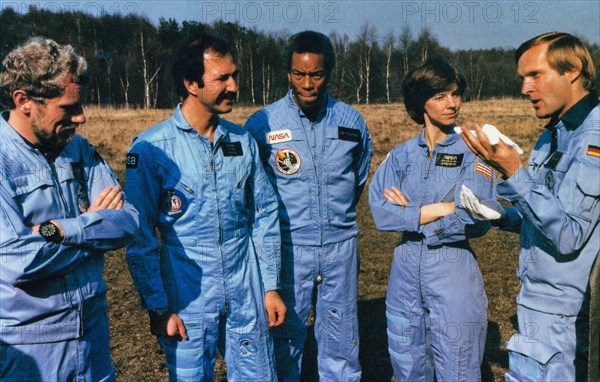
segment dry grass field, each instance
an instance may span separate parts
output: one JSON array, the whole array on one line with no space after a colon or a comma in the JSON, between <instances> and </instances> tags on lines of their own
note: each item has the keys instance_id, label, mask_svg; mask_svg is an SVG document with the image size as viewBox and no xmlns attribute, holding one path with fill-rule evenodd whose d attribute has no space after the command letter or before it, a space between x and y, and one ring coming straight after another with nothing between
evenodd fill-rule
<instances>
[{"instance_id":1,"label":"dry grass field","mask_svg":"<svg viewBox=\"0 0 600 382\"><path fill-rule=\"evenodd\" d=\"M375 230L365 194L360 202L358 214L361 231L359 238L361 264L359 294L359 311L361 342L360 356L363 369L363 381L392 381L392 374L387 348L384 300L394 246L400 237L400 233L382 233ZM127 269L123 250L108 254L105 275L109 289L108 295L113 361L120 381L167 381L167 370L161 350L149 332L147 315L141 309ZM518 236L491 230L487 235L472 242L484 277L489 304L487 344L482 372L484 381L501 381L508 365L505 343L516 330L515 298L518 291L518 283L515 272L518 259ZM156 111L101 109L92 107L87 109L88 123L80 128L80 133L92 142L123 179L125 154L132 138L142 130L171 115L171 110ZM536 119L528 102L521 100L504 99L463 104L459 125L471 126L475 123L491 123L511 137L529 154L537 137L543 129L543 122ZM367 120L375 145L371 169L373 173L391 148L418 134L420 127L410 120L401 104L361 105L357 107ZM315 381L316 360L313 342L309 340L305 360L304 381ZM241 125L258 108L250 107L239 107L226 118ZM216 381L226 381L222 363L218 361ZM133 199L137 195L127 195Z\"/></svg>"}]
</instances>

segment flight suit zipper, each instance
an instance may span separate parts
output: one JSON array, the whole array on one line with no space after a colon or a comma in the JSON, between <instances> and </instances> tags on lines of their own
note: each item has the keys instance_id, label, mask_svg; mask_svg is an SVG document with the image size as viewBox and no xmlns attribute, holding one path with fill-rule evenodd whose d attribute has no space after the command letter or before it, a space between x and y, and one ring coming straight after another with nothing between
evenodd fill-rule
<instances>
[{"instance_id":1,"label":"flight suit zipper","mask_svg":"<svg viewBox=\"0 0 600 382\"><path fill-rule=\"evenodd\" d=\"M423 276L422 272L424 257L424 251L426 247L425 239L423 237L421 240L420 252L419 269L419 291L422 304L425 304L425 298L423 294L423 290L422 286L423 280ZM426 173L424 177L424 181L427 181L429 177L431 171L431 167L433 162L432 160L434 156L435 152L435 147L431 150L427 149L427 154L426 156L428 164ZM427 191L430 187L425 186L424 197L424 202L427 203Z\"/></svg>"},{"instance_id":2,"label":"flight suit zipper","mask_svg":"<svg viewBox=\"0 0 600 382\"><path fill-rule=\"evenodd\" d=\"M320 218L319 225L319 242L322 246L323 242L323 232L324 230L323 223L325 216L324 214L322 201L323 195L323 185L321 181L321 173L317 173L318 168L317 159L319 157L317 154L317 142L315 125L315 121L311 121L310 126L313 136L313 164L315 172L315 177L317 185L318 194L317 196L318 212L317 217ZM322 145L322 150L324 150L325 144L325 136L323 136ZM325 135L325 128L323 128L323 135ZM321 159L325 156L321 155Z\"/></svg>"},{"instance_id":3,"label":"flight suit zipper","mask_svg":"<svg viewBox=\"0 0 600 382\"><path fill-rule=\"evenodd\" d=\"M224 297L224 305L226 312L229 308L229 301L227 289L225 264L225 257L223 251L223 239L221 219L221 212L219 200L219 194L217 176L215 169L215 155L224 137L225 136L220 136L212 147L210 158L210 167L213 177L216 207L217 209L218 237L219 252L221 259L221 276L223 285Z\"/></svg>"}]
</instances>

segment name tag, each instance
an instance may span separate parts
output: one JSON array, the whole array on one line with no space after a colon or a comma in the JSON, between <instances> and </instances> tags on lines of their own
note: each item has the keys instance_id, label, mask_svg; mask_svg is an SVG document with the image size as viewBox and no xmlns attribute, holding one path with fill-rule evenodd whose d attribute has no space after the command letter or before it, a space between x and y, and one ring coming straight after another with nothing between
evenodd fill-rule
<instances>
[{"instance_id":1,"label":"name tag","mask_svg":"<svg viewBox=\"0 0 600 382\"><path fill-rule=\"evenodd\" d=\"M222 151L224 156L227 157L238 156L242 156L243 154L243 150L241 144L241 142L223 142L221 145Z\"/></svg>"},{"instance_id":2,"label":"name tag","mask_svg":"<svg viewBox=\"0 0 600 382\"><path fill-rule=\"evenodd\" d=\"M361 138L361 135L360 130L339 126L338 129L338 139L347 141L360 142Z\"/></svg>"},{"instance_id":3,"label":"name tag","mask_svg":"<svg viewBox=\"0 0 600 382\"><path fill-rule=\"evenodd\" d=\"M444 154L438 153L436 157L436 166L449 167L460 167L463 161L464 154Z\"/></svg>"}]
</instances>

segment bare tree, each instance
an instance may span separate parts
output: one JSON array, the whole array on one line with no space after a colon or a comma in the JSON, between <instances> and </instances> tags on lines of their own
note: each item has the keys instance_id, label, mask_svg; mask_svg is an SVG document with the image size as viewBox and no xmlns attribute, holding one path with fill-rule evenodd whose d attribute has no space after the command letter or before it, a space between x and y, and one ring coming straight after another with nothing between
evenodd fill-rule
<instances>
[{"instance_id":1,"label":"bare tree","mask_svg":"<svg viewBox=\"0 0 600 382\"><path fill-rule=\"evenodd\" d=\"M249 82L251 97L251 101L254 106L256 103L255 97L254 80L254 76L253 55L253 49L252 42L250 41L248 42L249 50L248 48L249 71L250 77Z\"/></svg>"},{"instance_id":2,"label":"bare tree","mask_svg":"<svg viewBox=\"0 0 600 382\"><path fill-rule=\"evenodd\" d=\"M412 42L412 34L409 27L405 26L402 30L399 40L400 46L402 52L403 64L403 74L405 78L408 75L409 71L409 52L410 46Z\"/></svg>"},{"instance_id":3,"label":"bare tree","mask_svg":"<svg viewBox=\"0 0 600 382\"><path fill-rule=\"evenodd\" d=\"M148 64L149 57L148 57L150 49L145 49L144 34L143 29L140 29L140 43L142 63L142 67L144 86L144 109L149 109L151 105L152 84L156 80L157 76L161 69L162 64L157 65L156 69L152 75L149 74L149 62Z\"/></svg>"},{"instance_id":4,"label":"bare tree","mask_svg":"<svg viewBox=\"0 0 600 382\"><path fill-rule=\"evenodd\" d=\"M269 103L270 95L270 88L272 76L272 71L270 61L266 60L266 58L263 54L261 71L262 75L262 91L263 105L267 105Z\"/></svg>"},{"instance_id":5,"label":"bare tree","mask_svg":"<svg viewBox=\"0 0 600 382\"><path fill-rule=\"evenodd\" d=\"M123 91L124 96L125 108L129 108L129 91L130 85L127 60L126 60L124 71L124 79L120 74L119 77L121 87Z\"/></svg>"},{"instance_id":6,"label":"bare tree","mask_svg":"<svg viewBox=\"0 0 600 382\"><path fill-rule=\"evenodd\" d=\"M362 53L360 57L361 63L361 67L365 70L359 75L361 78L361 83L363 78L365 83L365 103L369 104L371 78L372 58L373 50L376 44L376 28L365 23L361 29L361 31L358 37L358 41L359 49Z\"/></svg>"},{"instance_id":7,"label":"bare tree","mask_svg":"<svg viewBox=\"0 0 600 382\"><path fill-rule=\"evenodd\" d=\"M395 40L393 33L394 32L390 32L386 38L384 45L386 50L386 70L385 74L386 94L387 103L391 103L391 92L390 88L391 76L391 66L393 50L394 50Z\"/></svg>"}]
</instances>

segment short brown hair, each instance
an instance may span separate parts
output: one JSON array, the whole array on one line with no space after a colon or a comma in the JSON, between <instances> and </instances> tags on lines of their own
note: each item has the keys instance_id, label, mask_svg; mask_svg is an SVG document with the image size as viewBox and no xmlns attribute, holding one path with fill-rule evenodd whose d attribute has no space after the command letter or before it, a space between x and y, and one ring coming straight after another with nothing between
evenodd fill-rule
<instances>
[{"instance_id":1,"label":"short brown hair","mask_svg":"<svg viewBox=\"0 0 600 382\"><path fill-rule=\"evenodd\" d=\"M582 67L581 73L583 88L588 91L594 91L595 82L595 68L589 51L587 47L581 40L574 36L563 32L549 32L533 38L525 42L519 47L515 53L515 62L517 63L522 55L528 50L535 46L543 44L547 44L547 59L550 67L561 75L577 67L577 60L581 61Z\"/></svg>"},{"instance_id":2,"label":"short brown hair","mask_svg":"<svg viewBox=\"0 0 600 382\"><path fill-rule=\"evenodd\" d=\"M463 76L451 65L445 61L440 59L432 59L424 63L410 72L404 80L402 86L405 106L409 115L414 121L420 124L424 124L425 102L438 93L448 90L456 83L459 92L462 97L467 86L467 83Z\"/></svg>"}]
</instances>

